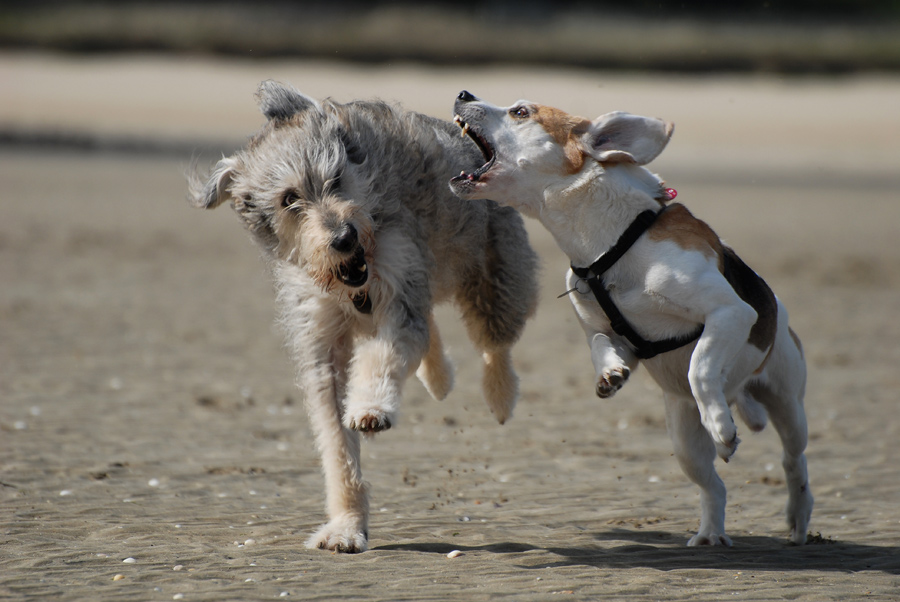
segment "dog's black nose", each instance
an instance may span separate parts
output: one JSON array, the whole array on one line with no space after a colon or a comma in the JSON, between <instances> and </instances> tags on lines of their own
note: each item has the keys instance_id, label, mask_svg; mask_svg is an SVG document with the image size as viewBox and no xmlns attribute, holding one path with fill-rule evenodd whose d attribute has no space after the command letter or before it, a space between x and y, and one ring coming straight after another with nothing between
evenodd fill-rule
<instances>
[{"instance_id":1,"label":"dog's black nose","mask_svg":"<svg viewBox=\"0 0 900 602\"><path fill-rule=\"evenodd\" d=\"M466 90L462 90L458 95L457 99L462 102L471 102L477 100L477 98Z\"/></svg>"},{"instance_id":2,"label":"dog's black nose","mask_svg":"<svg viewBox=\"0 0 900 602\"><path fill-rule=\"evenodd\" d=\"M346 253L352 250L356 247L358 240L358 236L356 228L351 224L347 223L342 229L335 233L331 241L331 245L334 250L342 253Z\"/></svg>"}]
</instances>

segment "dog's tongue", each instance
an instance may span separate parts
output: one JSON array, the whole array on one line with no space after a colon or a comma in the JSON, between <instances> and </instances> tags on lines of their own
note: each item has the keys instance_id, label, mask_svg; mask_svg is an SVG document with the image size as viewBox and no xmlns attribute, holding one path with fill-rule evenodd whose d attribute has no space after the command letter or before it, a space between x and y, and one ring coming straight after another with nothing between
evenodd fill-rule
<instances>
[{"instance_id":1,"label":"dog's tongue","mask_svg":"<svg viewBox=\"0 0 900 602\"><path fill-rule=\"evenodd\" d=\"M451 179L451 181L460 181L467 180L476 182L480 180L483 175L493 167L495 161L495 157L493 154L488 161L472 173L467 173L463 171L457 176Z\"/></svg>"}]
</instances>

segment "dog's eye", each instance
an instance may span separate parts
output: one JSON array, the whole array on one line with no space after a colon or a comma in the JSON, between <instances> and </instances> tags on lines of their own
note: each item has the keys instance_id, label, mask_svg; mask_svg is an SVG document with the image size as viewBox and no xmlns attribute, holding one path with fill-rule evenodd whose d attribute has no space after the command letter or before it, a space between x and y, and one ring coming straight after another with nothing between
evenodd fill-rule
<instances>
[{"instance_id":1,"label":"dog's eye","mask_svg":"<svg viewBox=\"0 0 900 602\"><path fill-rule=\"evenodd\" d=\"M529 109L523 106L519 106L514 108L510 110L510 115L517 118L523 119L529 117L530 113Z\"/></svg>"},{"instance_id":2,"label":"dog's eye","mask_svg":"<svg viewBox=\"0 0 900 602\"><path fill-rule=\"evenodd\" d=\"M281 206L286 208L301 200L296 190L291 189L284 192L281 201Z\"/></svg>"}]
</instances>

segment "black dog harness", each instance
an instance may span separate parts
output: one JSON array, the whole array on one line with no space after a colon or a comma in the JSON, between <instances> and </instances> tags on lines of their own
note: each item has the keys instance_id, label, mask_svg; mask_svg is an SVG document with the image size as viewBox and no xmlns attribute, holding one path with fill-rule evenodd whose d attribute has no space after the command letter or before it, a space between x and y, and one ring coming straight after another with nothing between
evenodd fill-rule
<instances>
[{"instance_id":1,"label":"black dog harness","mask_svg":"<svg viewBox=\"0 0 900 602\"><path fill-rule=\"evenodd\" d=\"M599 304L607 316L614 332L628 340L634 350L635 355L640 359L649 359L657 355L677 349L697 340L703 332L704 327L702 323L694 332L678 337L652 342L645 339L636 331L621 313L613 301L603 281L603 274L612 267L670 206L666 206L659 211L647 210L638 215L612 247L587 268L581 268L571 265L573 273L588 284Z\"/></svg>"}]
</instances>

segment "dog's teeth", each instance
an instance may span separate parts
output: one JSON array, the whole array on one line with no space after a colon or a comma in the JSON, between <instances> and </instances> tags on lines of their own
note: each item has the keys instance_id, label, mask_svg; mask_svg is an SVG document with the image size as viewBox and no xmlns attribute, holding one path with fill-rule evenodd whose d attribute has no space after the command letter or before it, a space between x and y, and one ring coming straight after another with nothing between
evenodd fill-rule
<instances>
[{"instance_id":1,"label":"dog's teeth","mask_svg":"<svg viewBox=\"0 0 900 602\"><path fill-rule=\"evenodd\" d=\"M460 173L460 177L464 177L466 176L466 172L465 171L461 171Z\"/></svg>"},{"instance_id":2,"label":"dog's teeth","mask_svg":"<svg viewBox=\"0 0 900 602\"><path fill-rule=\"evenodd\" d=\"M360 266L359 271L365 273L367 270L367 266L366 264L362 264L364 265Z\"/></svg>"},{"instance_id":3,"label":"dog's teeth","mask_svg":"<svg viewBox=\"0 0 900 602\"><path fill-rule=\"evenodd\" d=\"M461 137L465 137L469 131L470 127L466 122L462 126L462 130Z\"/></svg>"}]
</instances>

